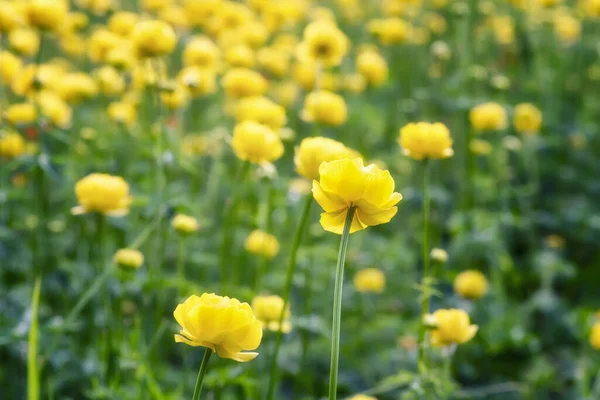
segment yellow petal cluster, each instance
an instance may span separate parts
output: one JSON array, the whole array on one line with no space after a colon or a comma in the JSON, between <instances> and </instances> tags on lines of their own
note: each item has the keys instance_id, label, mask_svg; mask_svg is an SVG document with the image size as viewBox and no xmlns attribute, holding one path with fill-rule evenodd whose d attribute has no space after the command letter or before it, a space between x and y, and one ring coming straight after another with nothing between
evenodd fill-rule
<instances>
[{"instance_id":1,"label":"yellow petal cluster","mask_svg":"<svg viewBox=\"0 0 600 400\"><path fill-rule=\"evenodd\" d=\"M265 162L272 162L283 156L284 148L280 138L272 129L267 126L251 121L245 121L236 125L233 132L232 147L235 154L239 159L258 164Z\"/></svg>"},{"instance_id":2,"label":"yellow petal cluster","mask_svg":"<svg viewBox=\"0 0 600 400\"><path fill-rule=\"evenodd\" d=\"M384 273L380 269L374 268L366 268L358 271L355 276L353 280L354 287L357 292L364 293L381 293L384 291L386 284L386 279Z\"/></svg>"},{"instance_id":3,"label":"yellow petal cluster","mask_svg":"<svg viewBox=\"0 0 600 400\"><path fill-rule=\"evenodd\" d=\"M255 297L252 301L251 306L256 317L263 325L267 329L273 331L278 331L281 329L284 333L289 333L292 327L290 320L290 310L289 303L286 307L283 317L282 323L280 328L279 321L283 307L284 301L280 296L274 295L261 295Z\"/></svg>"},{"instance_id":4,"label":"yellow petal cluster","mask_svg":"<svg viewBox=\"0 0 600 400\"><path fill-rule=\"evenodd\" d=\"M457 275L454 281L454 291L461 296L473 300L483 297L488 292L488 282L484 274L476 270L466 270Z\"/></svg>"},{"instance_id":5,"label":"yellow petal cluster","mask_svg":"<svg viewBox=\"0 0 600 400\"><path fill-rule=\"evenodd\" d=\"M432 346L441 347L457 344L463 344L471 340L475 335L479 326L470 324L470 320L469 316L464 310L458 309L439 309L432 314L429 318L436 328L430 331Z\"/></svg>"},{"instance_id":6,"label":"yellow petal cluster","mask_svg":"<svg viewBox=\"0 0 600 400\"><path fill-rule=\"evenodd\" d=\"M241 302L234 298L222 297L212 293L206 293L199 297L194 294L177 306L174 312L174 317L181 327L180 333L175 335L175 341L194 346L208 347L214 351L222 358L226 358L241 362L247 362L257 357L258 353L247 351L255 350L260 344L262 337L262 324L256 319L249 304Z\"/></svg>"},{"instance_id":7,"label":"yellow petal cluster","mask_svg":"<svg viewBox=\"0 0 600 400\"><path fill-rule=\"evenodd\" d=\"M255 254L260 255L269 259L273 258L278 254L280 246L278 241L276 237L261 230L253 230L248 236L245 241L245 249L249 252Z\"/></svg>"},{"instance_id":8,"label":"yellow petal cluster","mask_svg":"<svg viewBox=\"0 0 600 400\"><path fill-rule=\"evenodd\" d=\"M454 154L452 147L452 141L449 130L443 123L437 123L420 122L416 123L410 123L402 128L400 131L399 143L403 149L404 154L414 159L420 160L429 158L436 159L448 158Z\"/></svg>"},{"instance_id":9,"label":"yellow petal cluster","mask_svg":"<svg viewBox=\"0 0 600 400\"><path fill-rule=\"evenodd\" d=\"M100 173L93 173L78 181L75 186L75 193L77 197L79 205L72 210L73 214L80 214L90 212L96 212L107 215L114 216L122 216L128 213L132 198L129 193L129 186L122 177Z\"/></svg>"}]
</instances>

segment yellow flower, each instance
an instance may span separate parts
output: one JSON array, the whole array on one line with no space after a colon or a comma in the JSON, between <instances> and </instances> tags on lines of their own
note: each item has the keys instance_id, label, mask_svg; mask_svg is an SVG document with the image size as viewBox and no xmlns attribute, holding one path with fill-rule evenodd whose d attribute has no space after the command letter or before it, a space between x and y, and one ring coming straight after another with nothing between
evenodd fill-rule
<instances>
[{"instance_id":1,"label":"yellow flower","mask_svg":"<svg viewBox=\"0 0 600 400\"><path fill-rule=\"evenodd\" d=\"M177 42L177 37L172 27L166 22L158 20L150 20L148 21L142 21L137 23L131 35L131 39L137 54L140 58L156 57L168 54L172 52Z\"/></svg>"},{"instance_id":2,"label":"yellow flower","mask_svg":"<svg viewBox=\"0 0 600 400\"><path fill-rule=\"evenodd\" d=\"M279 250L279 243L276 237L263 231L259 230L253 230L246 239L245 244L245 249L249 252L254 254L263 256L269 259L273 258L278 254Z\"/></svg>"},{"instance_id":3,"label":"yellow flower","mask_svg":"<svg viewBox=\"0 0 600 400\"><path fill-rule=\"evenodd\" d=\"M386 279L384 273L380 270L376 268L366 268L357 272L354 278L353 283L356 291L362 293L381 293L384 291L386 284Z\"/></svg>"},{"instance_id":4,"label":"yellow flower","mask_svg":"<svg viewBox=\"0 0 600 400\"><path fill-rule=\"evenodd\" d=\"M431 158L434 159L439 159L451 157L454 153L452 149L452 140L448 129L443 123L435 123L419 122L417 123L409 123L400 130L400 136L398 140L403 149L404 154L414 159L419 160Z\"/></svg>"},{"instance_id":5,"label":"yellow flower","mask_svg":"<svg viewBox=\"0 0 600 400\"><path fill-rule=\"evenodd\" d=\"M322 20L312 22L304 28L303 39L298 48L298 59L318 62L325 66L335 66L340 64L344 56L348 50L348 39L344 34L333 22Z\"/></svg>"},{"instance_id":6,"label":"yellow flower","mask_svg":"<svg viewBox=\"0 0 600 400\"><path fill-rule=\"evenodd\" d=\"M10 32L24 24L25 21L24 16L19 6L14 2L5 0L0 2L0 32Z\"/></svg>"},{"instance_id":7,"label":"yellow flower","mask_svg":"<svg viewBox=\"0 0 600 400\"><path fill-rule=\"evenodd\" d=\"M395 182L387 170L381 170L374 163L365 167L361 158L355 159L345 159L325 162L319 167L320 181L313 180L312 192L316 200L325 212L321 214L320 224L325 230L338 234L342 233L347 213L350 207L355 207L355 212L350 231L352 233L373 226L389 222L397 211L396 204L402 199L402 195L394 191Z\"/></svg>"},{"instance_id":8,"label":"yellow flower","mask_svg":"<svg viewBox=\"0 0 600 400\"><path fill-rule=\"evenodd\" d=\"M352 152L342 143L332 139L323 137L310 137L302 140L299 146L295 148L294 162L297 173L306 178L313 180L319 179L319 168L322 163L350 157Z\"/></svg>"},{"instance_id":9,"label":"yellow flower","mask_svg":"<svg viewBox=\"0 0 600 400\"><path fill-rule=\"evenodd\" d=\"M600 322L596 322L592 327L591 332L589 338L590 345L596 350L600 350Z\"/></svg>"},{"instance_id":10,"label":"yellow flower","mask_svg":"<svg viewBox=\"0 0 600 400\"><path fill-rule=\"evenodd\" d=\"M260 96L266 93L268 86L267 80L258 72L244 68L232 68L224 75L222 82L223 88L227 95L237 98L252 96Z\"/></svg>"},{"instance_id":11,"label":"yellow flower","mask_svg":"<svg viewBox=\"0 0 600 400\"><path fill-rule=\"evenodd\" d=\"M59 30L67 15L68 11L68 3L64 0L30 0L26 7L27 18L30 25L39 29L46 30Z\"/></svg>"},{"instance_id":12,"label":"yellow flower","mask_svg":"<svg viewBox=\"0 0 600 400\"><path fill-rule=\"evenodd\" d=\"M220 51L210 38L203 36L198 36L192 38L187 44L183 52L183 61L186 66L195 66L208 69L216 69L218 65L220 57Z\"/></svg>"},{"instance_id":13,"label":"yellow flower","mask_svg":"<svg viewBox=\"0 0 600 400\"><path fill-rule=\"evenodd\" d=\"M112 176L108 174L97 173L93 173L78 181L75 186L75 192L78 200L79 206L73 208L71 212L75 215L91 212L96 212L111 216L121 216L126 215L129 211L129 206L132 202L132 198L129 194L129 186L124 179L118 176Z\"/></svg>"},{"instance_id":14,"label":"yellow flower","mask_svg":"<svg viewBox=\"0 0 600 400\"><path fill-rule=\"evenodd\" d=\"M196 218L183 214L178 214L171 220L171 225L179 234L184 235L188 235L193 233L199 230L199 224Z\"/></svg>"},{"instance_id":15,"label":"yellow flower","mask_svg":"<svg viewBox=\"0 0 600 400\"><path fill-rule=\"evenodd\" d=\"M254 97L246 97L241 99L237 105L235 115L238 122L249 121L253 121L267 126L276 131L283 127L287 121L285 108L277 104L268 98L260 96Z\"/></svg>"},{"instance_id":16,"label":"yellow flower","mask_svg":"<svg viewBox=\"0 0 600 400\"><path fill-rule=\"evenodd\" d=\"M21 59L13 54L7 51L0 51L0 80L3 82L11 82L23 67L23 63Z\"/></svg>"},{"instance_id":17,"label":"yellow flower","mask_svg":"<svg viewBox=\"0 0 600 400\"><path fill-rule=\"evenodd\" d=\"M316 92L312 92L307 95L305 99L304 106L301 112L301 117L304 121L336 126L346 122L348 113L346 103L343 97L337 94L325 90L321 90Z\"/></svg>"},{"instance_id":18,"label":"yellow flower","mask_svg":"<svg viewBox=\"0 0 600 400\"><path fill-rule=\"evenodd\" d=\"M500 104L492 102L488 102L476 106L470 110L469 119L471 124L475 130L480 131L502 130L507 127L507 117L506 112Z\"/></svg>"},{"instance_id":19,"label":"yellow flower","mask_svg":"<svg viewBox=\"0 0 600 400\"><path fill-rule=\"evenodd\" d=\"M178 80L181 85L189 90L189 93L194 97L204 96L213 93L217 90L216 77L215 71L211 69L202 68L195 66L188 66L181 70L178 75Z\"/></svg>"},{"instance_id":20,"label":"yellow flower","mask_svg":"<svg viewBox=\"0 0 600 400\"><path fill-rule=\"evenodd\" d=\"M252 301L251 306L256 318L264 325L262 326L271 331L280 331L279 321L283 306L283 300L280 296L272 295L270 296L256 296ZM290 308L288 303L283 316L281 327L282 333L289 333L292 327L290 321Z\"/></svg>"},{"instance_id":21,"label":"yellow flower","mask_svg":"<svg viewBox=\"0 0 600 400\"><path fill-rule=\"evenodd\" d=\"M267 126L251 121L246 121L237 124L234 129L232 143L232 147L235 154L239 159L248 161L258 164L265 162L272 162L283 156L284 148L280 138L272 129Z\"/></svg>"},{"instance_id":22,"label":"yellow flower","mask_svg":"<svg viewBox=\"0 0 600 400\"><path fill-rule=\"evenodd\" d=\"M31 103L28 102L24 103L19 103L13 104L7 107L3 115L6 120L12 125L31 124L36 120L37 116L35 105Z\"/></svg>"},{"instance_id":23,"label":"yellow flower","mask_svg":"<svg viewBox=\"0 0 600 400\"><path fill-rule=\"evenodd\" d=\"M379 53L372 51L366 51L360 53L357 57L356 66L359 73L364 76L369 84L375 86L379 86L387 80L388 76L388 66L386 61Z\"/></svg>"},{"instance_id":24,"label":"yellow flower","mask_svg":"<svg viewBox=\"0 0 600 400\"><path fill-rule=\"evenodd\" d=\"M144 258L143 254L139 251L134 249L124 248L119 250L114 254L113 258L113 262L119 266L125 268L137 269L141 267L144 262Z\"/></svg>"},{"instance_id":25,"label":"yellow flower","mask_svg":"<svg viewBox=\"0 0 600 400\"><path fill-rule=\"evenodd\" d=\"M23 138L20 134L16 133L6 133L1 135L0 136L0 156L9 159L18 157L26 152L26 146L25 142Z\"/></svg>"},{"instance_id":26,"label":"yellow flower","mask_svg":"<svg viewBox=\"0 0 600 400\"><path fill-rule=\"evenodd\" d=\"M39 48L40 40L39 36L37 32L31 29L27 28L20 28L12 31L11 32L8 37L11 48L15 50L18 53L27 56L32 56L37 54Z\"/></svg>"},{"instance_id":27,"label":"yellow flower","mask_svg":"<svg viewBox=\"0 0 600 400\"><path fill-rule=\"evenodd\" d=\"M435 329L431 330L431 342L433 346L439 347L448 346L454 344L463 344L471 340L475 335L478 329L478 325L471 325L469 316L464 310L456 309L439 309L430 316L431 322L435 325Z\"/></svg>"},{"instance_id":28,"label":"yellow flower","mask_svg":"<svg viewBox=\"0 0 600 400\"><path fill-rule=\"evenodd\" d=\"M242 352L242 350L255 350L260 344L262 337L262 324L255 317L250 306L246 303L241 303L236 299L205 293L200 297L193 295L186 299L184 303L178 305L174 312L175 319L182 327L180 333L175 335L175 341L185 343L192 346L200 346L207 347L216 352L220 357L242 362L247 362L259 355L255 352Z\"/></svg>"},{"instance_id":29,"label":"yellow flower","mask_svg":"<svg viewBox=\"0 0 600 400\"><path fill-rule=\"evenodd\" d=\"M538 132L542 123L542 112L534 105L530 103L521 103L515 107L513 121L514 127L517 132L528 134L534 134Z\"/></svg>"},{"instance_id":30,"label":"yellow flower","mask_svg":"<svg viewBox=\"0 0 600 400\"><path fill-rule=\"evenodd\" d=\"M135 122L137 115L136 109L134 105L129 102L121 101L119 102L113 102L109 104L107 112L110 119L112 121L120 124L129 125Z\"/></svg>"},{"instance_id":31,"label":"yellow flower","mask_svg":"<svg viewBox=\"0 0 600 400\"><path fill-rule=\"evenodd\" d=\"M110 18L108 22L108 27L110 31L125 38L129 36L134 29L139 19L139 15L133 12L124 11L120 11L113 14Z\"/></svg>"},{"instance_id":32,"label":"yellow flower","mask_svg":"<svg viewBox=\"0 0 600 400\"><path fill-rule=\"evenodd\" d=\"M488 282L484 274L476 270L466 270L457 275L454 281L454 292L466 298L475 300L484 296L488 290Z\"/></svg>"}]
</instances>

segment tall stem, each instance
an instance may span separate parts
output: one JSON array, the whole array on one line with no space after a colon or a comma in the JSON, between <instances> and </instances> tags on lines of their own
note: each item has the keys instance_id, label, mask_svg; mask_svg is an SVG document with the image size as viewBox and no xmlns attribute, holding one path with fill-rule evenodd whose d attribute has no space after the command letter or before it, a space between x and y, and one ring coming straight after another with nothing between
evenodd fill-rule
<instances>
[{"instance_id":1,"label":"tall stem","mask_svg":"<svg viewBox=\"0 0 600 400\"><path fill-rule=\"evenodd\" d=\"M196 383L193 396L193 400L199 400L201 392L204 378L207 371L208 363L210 358L212 354L212 350L207 347L201 364Z\"/></svg>"},{"instance_id":2,"label":"tall stem","mask_svg":"<svg viewBox=\"0 0 600 400\"><path fill-rule=\"evenodd\" d=\"M355 211L355 207L350 207L347 213L340 244L336 269L333 311L332 336L331 361L330 368L329 393L329 400L335 400L337 393L337 385L339 358L339 350L340 336L343 281L345 260L349 236Z\"/></svg>"},{"instance_id":3,"label":"tall stem","mask_svg":"<svg viewBox=\"0 0 600 400\"><path fill-rule=\"evenodd\" d=\"M430 183L430 160L425 160L423 166L423 193L422 216L423 223L422 240L422 251L423 273L421 288L422 292L421 297L421 311L418 342L418 367L421 372L427 368L424 361L425 351L425 333L424 316L429 313L430 295L430 280L428 230L429 225L430 197L429 189Z\"/></svg>"},{"instance_id":4,"label":"tall stem","mask_svg":"<svg viewBox=\"0 0 600 400\"><path fill-rule=\"evenodd\" d=\"M289 299L291 290L294 273L296 266L297 253L301 243L302 235L310 215L312 203L312 193L308 193L305 199L302 213L294 234L292 242L292 246L287 268L286 278L283 293L283 306L279 317L279 321L278 325L280 329L276 334L276 339L271 362L269 384L266 399L272 400L274 395L274 391L277 372L277 359L282 339L283 333L281 328L284 317L285 311L289 303Z\"/></svg>"},{"instance_id":5,"label":"tall stem","mask_svg":"<svg viewBox=\"0 0 600 400\"><path fill-rule=\"evenodd\" d=\"M38 329L38 311L40 299L41 285L41 274L38 274L35 280L32 297L31 308L31 321L28 338L28 357L27 379L28 385L27 396L28 400L39 400L39 369L37 361Z\"/></svg>"}]
</instances>

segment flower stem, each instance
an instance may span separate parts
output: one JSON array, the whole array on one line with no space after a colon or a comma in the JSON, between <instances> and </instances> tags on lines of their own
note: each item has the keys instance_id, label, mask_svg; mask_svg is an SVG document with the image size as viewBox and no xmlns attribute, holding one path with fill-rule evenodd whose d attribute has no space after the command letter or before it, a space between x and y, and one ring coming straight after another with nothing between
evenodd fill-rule
<instances>
[{"instance_id":1,"label":"flower stem","mask_svg":"<svg viewBox=\"0 0 600 400\"><path fill-rule=\"evenodd\" d=\"M279 318L278 326L281 328L284 316L289 300L294 273L296 265L297 253L301 243L302 235L310 215L312 203L312 193L308 193L306 196L301 216L293 237L291 251L288 263L285 284L283 292L283 306ZM275 344L271 362L269 384L266 399L272 400L274 395L275 383L277 372L277 359L282 339L283 333L281 329L276 334Z\"/></svg>"},{"instance_id":2,"label":"flower stem","mask_svg":"<svg viewBox=\"0 0 600 400\"><path fill-rule=\"evenodd\" d=\"M418 368L420 372L424 371L426 368L424 357L425 357L425 333L424 316L429 313L430 295L430 291L429 287L430 284L428 230L429 224L430 200L429 185L430 187L430 162L425 160L423 166L423 193L422 216L423 221L422 244L422 251L423 273L421 289L422 290L421 299L421 310L418 341Z\"/></svg>"},{"instance_id":3,"label":"flower stem","mask_svg":"<svg viewBox=\"0 0 600 400\"><path fill-rule=\"evenodd\" d=\"M38 274L35 280L32 297L31 308L31 321L28 338L28 358L27 379L28 385L27 396L28 400L39 400L39 370L37 362L38 327L38 312L40 299L41 285L41 274Z\"/></svg>"},{"instance_id":4,"label":"flower stem","mask_svg":"<svg viewBox=\"0 0 600 400\"><path fill-rule=\"evenodd\" d=\"M329 400L335 400L337 393L337 385L339 358L340 328L341 324L341 313L342 303L343 281L345 260L350 231L355 211L355 207L350 207L347 213L340 244L336 269L333 310L332 335L331 361L330 368L329 393Z\"/></svg>"},{"instance_id":5,"label":"flower stem","mask_svg":"<svg viewBox=\"0 0 600 400\"><path fill-rule=\"evenodd\" d=\"M207 347L201 364L196 383L193 396L193 400L199 400L201 392L204 378L207 371L208 363L210 358L212 354L212 350Z\"/></svg>"}]
</instances>

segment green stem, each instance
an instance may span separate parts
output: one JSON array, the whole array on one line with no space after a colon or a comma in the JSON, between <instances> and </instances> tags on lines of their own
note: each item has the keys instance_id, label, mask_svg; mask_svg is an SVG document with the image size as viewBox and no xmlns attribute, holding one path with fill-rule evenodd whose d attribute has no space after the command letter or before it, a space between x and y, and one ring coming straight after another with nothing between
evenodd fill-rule
<instances>
[{"instance_id":1,"label":"green stem","mask_svg":"<svg viewBox=\"0 0 600 400\"><path fill-rule=\"evenodd\" d=\"M281 327L289 300L294 273L296 266L297 253L301 243L302 235L310 215L313 197L311 192L306 195L301 216L293 237L291 251L288 263L285 284L283 292L283 306L279 318L279 322L278 326ZM275 384L277 373L277 359L283 335L281 328L276 334L275 344L271 362L269 384L266 399L271 400L273 399Z\"/></svg>"},{"instance_id":2,"label":"green stem","mask_svg":"<svg viewBox=\"0 0 600 400\"><path fill-rule=\"evenodd\" d=\"M430 200L429 185L430 187L430 160L425 160L423 166L423 194L422 217L423 221L422 242L422 251L423 273L421 288L422 292L421 297L421 310L418 341L418 366L420 373L426 368L424 359L425 353L425 333L424 316L429 313L430 293L429 284L430 286L429 255L428 230L429 224Z\"/></svg>"},{"instance_id":3,"label":"green stem","mask_svg":"<svg viewBox=\"0 0 600 400\"><path fill-rule=\"evenodd\" d=\"M38 274L35 280L32 297L31 308L31 323L28 338L28 366L27 370L28 394L28 400L38 400L40 397L39 388L40 390L39 375L39 370L37 360L38 330L38 312L40 299L41 285L41 274Z\"/></svg>"},{"instance_id":4,"label":"green stem","mask_svg":"<svg viewBox=\"0 0 600 400\"><path fill-rule=\"evenodd\" d=\"M212 350L207 347L201 364L196 383L194 391L193 400L199 400L201 392L204 378L207 370L209 360L212 354Z\"/></svg>"},{"instance_id":5,"label":"green stem","mask_svg":"<svg viewBox=\"0 0 600 400\"><path fill-rule=\"evenodd\" d=\"M329 400L335 400L337 395L337 386L339 359L339 351L342 301L344 266L350 231L355 211L355 209L352 205L347 212L340 244L336 269L333 310L332 335L331 362L330 367L329 392Z\"/></svg>"}]
</instances>

